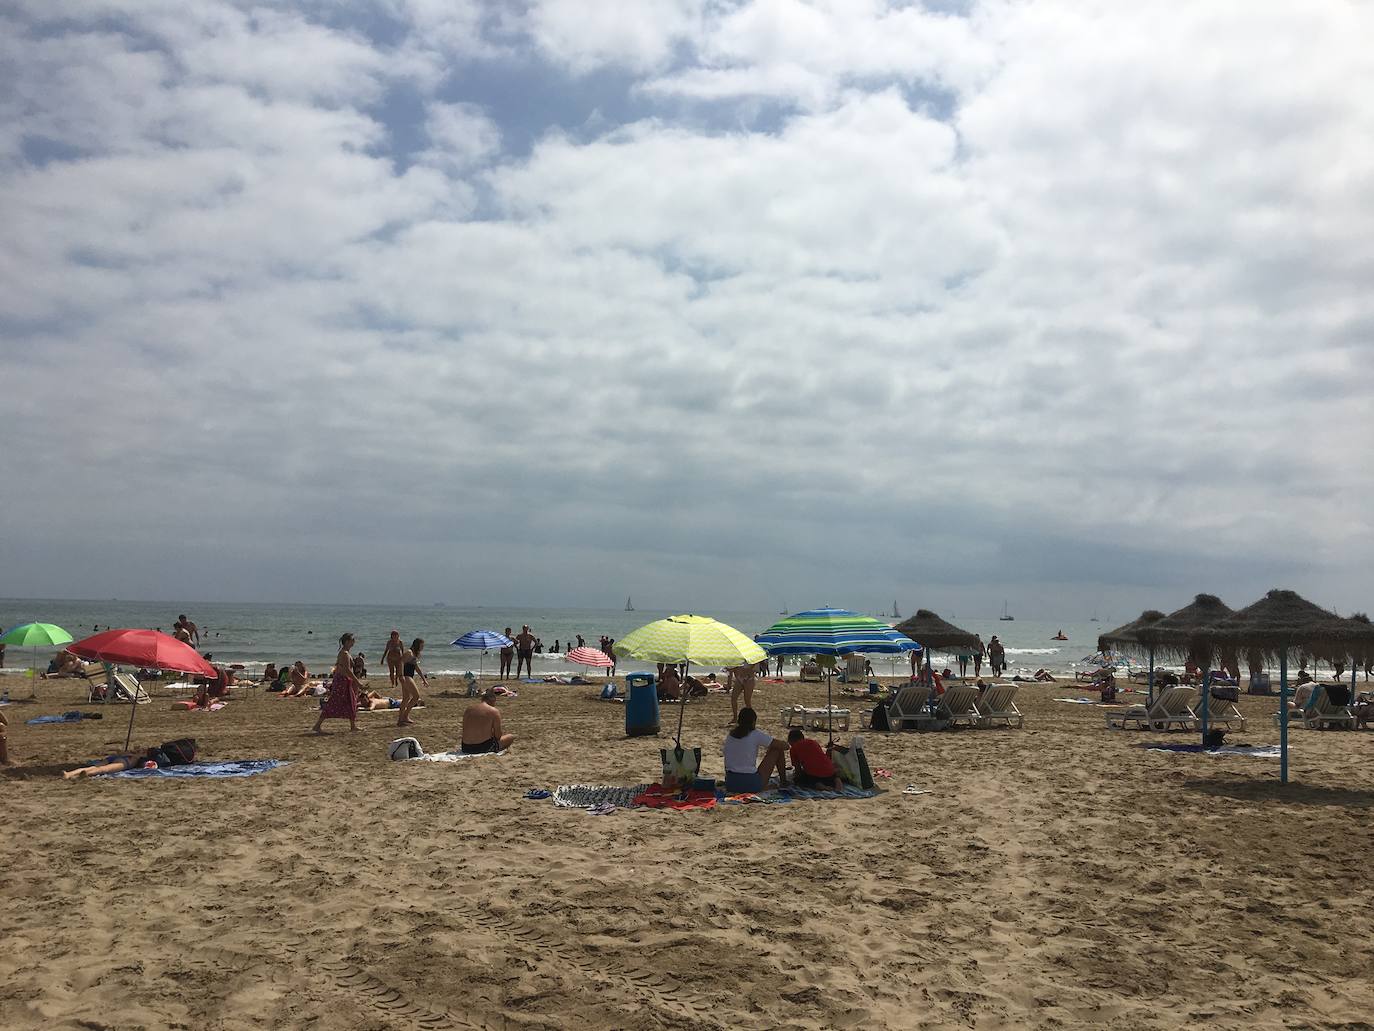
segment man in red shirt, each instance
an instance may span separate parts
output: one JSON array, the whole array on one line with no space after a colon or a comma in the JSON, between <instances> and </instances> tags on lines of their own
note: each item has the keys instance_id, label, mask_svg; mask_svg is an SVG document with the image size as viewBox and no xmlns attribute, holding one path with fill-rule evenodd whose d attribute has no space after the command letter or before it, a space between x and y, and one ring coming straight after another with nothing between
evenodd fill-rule
<instances>
[{"instance_id":1,"label":"man in red shirt","mask_svg":"<svg viewBox=\"0 0 1374 1031\"><path fill-rule=\"evenodd\" d=\"M806 738L801 728L793 728L788 735L790 758L794 771L794 781L797 786L807 788L826 788L838 792L843 790L842 782L830 757L817 741Z\"/></svg>"}]
</instances>

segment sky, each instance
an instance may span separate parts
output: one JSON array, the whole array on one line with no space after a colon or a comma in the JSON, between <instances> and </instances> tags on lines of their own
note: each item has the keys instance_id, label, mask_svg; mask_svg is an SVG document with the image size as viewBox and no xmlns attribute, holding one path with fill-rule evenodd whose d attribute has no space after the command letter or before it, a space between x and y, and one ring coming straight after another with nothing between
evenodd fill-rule
<instances>
[{"instance_id":1,"label":"sky","mask_svg":"<svg viewBox=\"0 0 1374 1031\"><path fill-rule=\"evenodd\" d=\"M1177 608L1205 590L1238 607L1281 585L1345 613L1371 608L1374 406L1374 6L1339 0L1212 0L1204 4L1102 0L504 0L9 0L0 24L0 596L608 606L633 593L638 606L701 610L826 604L995 614L1005 600L1027 617Z\"/></svg>"}]
</instances>

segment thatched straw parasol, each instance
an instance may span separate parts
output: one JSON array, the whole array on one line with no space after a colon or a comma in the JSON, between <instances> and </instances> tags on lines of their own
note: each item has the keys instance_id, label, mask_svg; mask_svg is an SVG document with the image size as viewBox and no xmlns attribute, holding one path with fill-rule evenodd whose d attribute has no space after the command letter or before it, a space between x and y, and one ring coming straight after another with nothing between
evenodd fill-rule
<instances>
[{"instance_id":1,"label":"thatched straw parasol","mask_svg":"<svg viewBox=\"0 0 1374 1031\"><path fill-rule=\"evenodd\" d=\"M1134 634L1140 642L1157 652L1191 659L1206 668L1210 663L1216 641L1210 632L1215 626L1235 613L1216 596L1209 594L1198 594L1192 603L1151 624L1138 628Z\"/></svg>"},{"instance_id":2,"label":"thatched straw parasol","mask_svg":"<svg viewBox=\"0 0 1374 1031\"><path fill-rule=\"evenodd\" d=\"M1357 661L1374 650L1374 628L1365 617L1342 618L1303 598L1292 590L1270 590L1262 599L1215 626L1215 638L1218 642L1271 658L1289 650L1314 659L1342 661L1353 658Z\"/></svg>"},{"instance_id":3,"label":"thatched straw parasol","mask_svg":"<svg viewBox=\"0 0 1374 1031\"><path fill-rule=\"evenodd\" d=\"M930 610L918 609L915 615L898 625L895 629L921 644L925 649L980 651L982 642L978 635L961 629L946 621Z\"/></svg>"},{"instance_id":4,"label":"thatched straw parasol","mask_svg":"<svg viewBox=\"0 0 1374 1031\"><path fill-rule=\"evenodd\" d=\"M1121 648L1132 648L1139 647L1143 644L1138 636L1139 631L1166 618L1164 613L1157 610L1146 610L1135 620L1100 635L1097 642L1098 650L1104 652L1111 651Z\"/></svg>"}]
</instances>

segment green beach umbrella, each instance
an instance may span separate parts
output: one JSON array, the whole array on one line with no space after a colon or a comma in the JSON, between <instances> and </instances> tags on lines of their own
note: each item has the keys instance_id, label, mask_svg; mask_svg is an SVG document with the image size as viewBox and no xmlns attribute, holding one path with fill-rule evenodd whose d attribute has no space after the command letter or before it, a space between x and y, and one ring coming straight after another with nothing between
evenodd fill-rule
<instances>
[{"instance_id":1,"label":"green beach umbrella","mask_svg":"<svg viewBox=\"0 0 1374 1031\"><path fill-rule=\"evenodd\" d=\"M64 629L53 624L34 622L13 628L0 637L0 643L33 649L33 659L31 697L36 697L36 682L38 675L36 660L36 652L39 647L47 647L67 644L73 642L73 637Z\"/></svg>"}]
</instances>

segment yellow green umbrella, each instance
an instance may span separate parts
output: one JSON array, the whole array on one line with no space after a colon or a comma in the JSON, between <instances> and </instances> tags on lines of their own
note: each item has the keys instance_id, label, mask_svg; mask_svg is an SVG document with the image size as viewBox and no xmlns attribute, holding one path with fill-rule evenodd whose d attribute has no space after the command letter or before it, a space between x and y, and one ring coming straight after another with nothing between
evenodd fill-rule
<instances>
[{"instance_id":1,"label":"yellow green umbrella","mask_svg":"<svg viewBox=\"0 0 1374 1031\"><path fill-rule=\"evenodd\" d=\"M33 659L31 696L36 697L36 681L38 677L36 658L36 652L39 647L48 647L71 643L74 639L64 628L51 624L35 622L15 627L0 637L0 643L33 649Z\"/></svg>"},{"instance_id":2,"label":"yellow green umbrella","mask_svg":"<svg viewBox=\"0 0 1374 1031\"><path fill-rule=\"evenodd\" d=\"M675 664L684 662L707 666L731 667L762 662L767 658L766 652L746 635L732 627L708 617L684 614L656 621L639 628L617 641L613 649L616 654L643 661ZM681 753L681 736L687 691L684 683L682 688L679 721L675 742L677 751Z\"/></svg>"}]
</instances>

